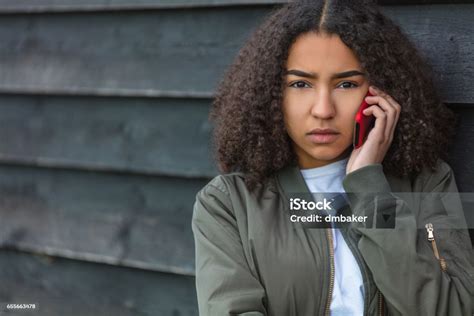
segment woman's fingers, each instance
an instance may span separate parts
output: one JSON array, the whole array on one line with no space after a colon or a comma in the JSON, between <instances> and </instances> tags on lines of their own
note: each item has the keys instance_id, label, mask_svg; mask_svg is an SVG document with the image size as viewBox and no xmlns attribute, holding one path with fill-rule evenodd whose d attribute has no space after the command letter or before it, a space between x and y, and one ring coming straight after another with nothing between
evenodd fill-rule
<instances>
[{"instance_id":1,"label":"woman's fingers","mask_svg":"<svg viewBox=\"0 0 474 316\"><path fill-rule=\"evenodd\" d=\"M399 104L395 100L385 93L372 86L369 88L372 95L365 98L366 101L370 106L363 111L363 115L369 116L372 115L375 117L375 127L370 131L366 144L357 150L353 150L346 171L347 173L351 172L359 167L375 162L380 163L382 162L392 142L395 128L400 114L401 108Z\"/></svg>"},{"instance_id":2,"label":"woman's fingers","mask_svg":"<svg viewBox=\"0 0 474 316\"><path fill-rule=\"evenodd\" d=\"M393 106L385 99L379 96L370 96L372 97L367 97L367 102L370 104L376 104L372 106L374 106L378 108L385 113L386 117L386 124L384 130L384 136L386 139L390 139L392 132L394 129L394 125L397 115L397 111L394 106Z\"/></svg>"},{"instance_id":3,"label":"woman's fingers","mask_svg":"<svg viewBox=\"0 0 474 316\"><path fill-rule=\"evenodd\" d=\"M397 113L397 120L395 121L398 121L398 118L401 111L401 107L399 103L394 100L391 96L377 88L371 86L371 92L376 95L380 96L388 101L390 105L391 105L396 109Z\"/></svg>"},{"instance_id":4,"label":"woman's fingers","mask_svg":"<svg viewBox=\"0 0 474 316\"><path fill-rule=\"evenodd\" d=\"M378 89L371 87L371 92L376 95L367 97L366 101L370 104L377 104L387 115L385 128L384 133L385 138L391 143L393 139L395 129L401 110L401 106L390 96L384 92Z\"/></svg>"},{"instance_id":5,"label":"woman's fingers","mask_svg":"<svg viewBox=\"0 0 474 316\"><path fill-rule=\"evenodd\" d=\"M376 105L372 105L363 111L363 114L368 116L371 115L375 116L375 125L373 129L375 139L378 139L380 144L381 144L385 143L388 139L388 138L385 131L386 130L387 122L387 115L380 107Z\"/></svg>"}]
</instances>

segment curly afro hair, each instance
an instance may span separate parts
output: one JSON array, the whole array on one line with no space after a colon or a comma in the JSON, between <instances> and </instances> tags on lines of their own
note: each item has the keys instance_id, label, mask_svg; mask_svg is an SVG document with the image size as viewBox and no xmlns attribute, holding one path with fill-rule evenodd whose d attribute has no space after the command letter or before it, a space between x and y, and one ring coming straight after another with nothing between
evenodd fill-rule
<instances>
[{"instance_id":1,"label":"curly afro hair","mask_svg":"<svg viewBox=\"0 0 474 316\"><path fill-rule=\"evenodd\" d=\"M375 3L359 0L297 0L275 10L252 35L240 51L219 85L211 108L210 119L214 123L213 142L217 163L221 172L244 172L247 186L251 189L285 166L296 163L297 158L284 125L282 107L285 65L290 47L299 35L308 32L322 32L338 36L354 52L367 75L369 84L374 85L391 95L402 107L392 143L383 162L384 171L401 177L417 175L424 166L434 171L439 158L446 159L449 140L454 136L455 114L443 104L434 87L432 71L414 45L394 22L382 14Z\"/></svg>"}]
</instances>

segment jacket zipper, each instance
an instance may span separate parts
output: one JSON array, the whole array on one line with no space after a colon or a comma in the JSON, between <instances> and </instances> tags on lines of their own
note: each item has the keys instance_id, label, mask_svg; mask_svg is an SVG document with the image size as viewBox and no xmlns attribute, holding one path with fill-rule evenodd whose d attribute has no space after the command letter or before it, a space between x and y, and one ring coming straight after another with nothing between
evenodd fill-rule
<instances>
[{"instance_id":1,"label":"jacket zipper","mask_svg":"<svg viewBox=\"0 0 474 316\"><path fill-rule=\"evenodd\" d=\"M447 265L445 259L440 257L439 254L438 248L435 240L434 233L434 228L432 223L429 223L425 225L428 235L428 241L430 241L434 254L436 258L439 262L442 270L444 273L447 269Z\"/></svg>"},{"instance_id":2,"label":"jacket zipper","mask_svg":"<svg viewBox=\"0 0 474 316\"><path fill-rule=\"evenodd\" d=\"M342 237L343 235L344 239L352 253L358 265L362 275L363 280L364 292L364 311L363 315L368 315L369 296L370 290L368 285L369 283L368 281L369 277L367 273L366 269L362 262L363 259L361 257L359 253L355 250L356 246L355 246L351 237L348 231L347 232L343 229L341 229Z\"/></svg>"},{"instance_id":3,"label":"jacket zipper","mask_svg":"<svg viewBox=\"0 0 474 316\"><path fill-rule=\"evenodd\" d=\"M334 256L333 240L331 228L327 228L326 230L326 234L328 241L330 260L330 283L327 302L326 307L325 315L330 315L330 307L332 300L332 295L334 284L335 275Z\"/></svg>"},{"instance_id":4,"label":"jacket zipper","mask_svg":"<svg viewBox=\"0 0 474 316\"><path fill-rule=\"evenodd\" d=\"M379 289L378 292L378 314L379 316L383 316L384 315L383 306L384 305L383 296Z\"/></svg>"}]
</instances>

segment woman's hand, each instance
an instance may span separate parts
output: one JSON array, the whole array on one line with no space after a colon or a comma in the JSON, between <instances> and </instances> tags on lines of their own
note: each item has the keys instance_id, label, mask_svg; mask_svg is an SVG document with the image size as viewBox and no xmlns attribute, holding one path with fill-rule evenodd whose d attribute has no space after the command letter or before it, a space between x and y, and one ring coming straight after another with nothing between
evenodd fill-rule
<instances>
[{"instance_id":1,"label":"woman's hand","mask_svg":"<svg viewBox=\"0 0 474 316\"><path fill-rule=\"evenodd\" d=\"M365 143L359 148L353 150L349 159L346 169L346 174L368 165L382 162L392 142L395 128L399 118L401 107L392 97L370 85L369 89L373 96L366 97L366 102L372 105L363 111L364 116L375 115L375 126L369 133Z\"/></svg>"}]
</instances>

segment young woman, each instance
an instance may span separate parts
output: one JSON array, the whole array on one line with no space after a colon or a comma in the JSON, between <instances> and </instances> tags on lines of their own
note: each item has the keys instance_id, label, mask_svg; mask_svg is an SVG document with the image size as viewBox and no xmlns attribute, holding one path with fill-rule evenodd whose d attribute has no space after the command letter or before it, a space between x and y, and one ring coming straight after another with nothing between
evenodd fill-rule
<instances>
[{"instance_id":1,"label":"young woman","mask_svg":"<svg viewBox=\"0 0 474 316\"><path fill-rule=\"evenodd\" d=\"M433 85L429 69L414 46L394 23L366 1L293 1L273 13L254 34L242 49L219 87L211 114L215 125L214 139L219 167L225 174L216 177L198 193L192 223L196 249L196 283L200 315L283 315L470 315L474 288L471 247L452 169L445 163L447 135L452 135L453 115L441 102ZM322 229L307 229L290 221L288 214L292 194L336 192L346 193L352 214L372 219L394 221L392 228L377 228L366 223L352 222ZM355 114L364 98L369 106L362 114L375 117L375 124L363 145L355 150L352 145ZM451 203L445 207L431 196L441 195ZM396 192L421 193L404 197Z\"/></svg>"}]
</instances>

